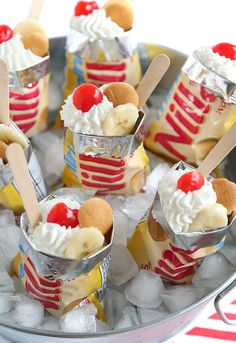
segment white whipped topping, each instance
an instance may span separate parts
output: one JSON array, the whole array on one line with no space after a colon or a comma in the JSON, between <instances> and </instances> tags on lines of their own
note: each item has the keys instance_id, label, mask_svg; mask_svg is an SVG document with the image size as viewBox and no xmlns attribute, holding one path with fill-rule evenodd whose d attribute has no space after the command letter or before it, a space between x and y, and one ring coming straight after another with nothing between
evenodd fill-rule
<instances>
[{"instance_id":1,"label":"white whipped topping","mask_svg":"<svg viewBox=\"0 0 236 343\"><path fill-rule=\"evenodd\" d=\"M106 16L106 11L103 9L96 9L91 14L85 15L75 16L71 18L70 25L71 28L84 34L88 37L91 42L97 39L113 39L120 36L124 34L124 30L114 22L110 19L112 18Z\"/></svg>"},{"instance_id":2,"label":"white whipped topping","mask_svg":"<svg viewBox=\"0 0 236 343\"><path fill-rule=\"evenodd\" d=\"M236 83L236 60L232 60L223 56L220 56L219 53L214 53L210 47L201 47L195 51L195 54L201 63L207 67L207 68L216 73L235 83Z\"/></svg>"},{"instance_id":3,"label":"white whipped topping","mask_svg":"<svg viewBox=\"0 0 236 343\"><path fill-rule=\"evenodd\" d=\"M62 107L61 115L61 119L64 120L64 125L72 130L76 133L90 134L99 135L104 135L102 127L103 123L105 119L113 109L113 104L103 94L103 100L100 104L95 105L87 112L83 112L75 107L73 103L72 94L67 99L65 103Z\"/></svg>"},{"instance_id":4,"label":"white whipped topping","mask_svg":"<svg viewBox=\"0 0 236 343\"><path fill-rule=\"evenodd\" d=\"M171 229L176 233L181 232L188 232L189 227L199 212L204 208L212 204L216 203L217 198L211 182L205 179L204 185L198 190L191 192L186 193L176 188L179 177L190 170L174 170L166 174L160 181L158 190L160 197L164 214Z\"/></svg>"},{"instance_id":5,"label":"white whipped topping","mask_svg":"<svg viewBox=\"0 0 236 343\"><path fill-rule=\"evenodd\" d=\"M39 62L42 58L33 54L30 49L25 49L20 37L18 34L14 36L9 40L0 44L0 58L1 58L7 63L8 69L8 70L13 71L22 69L27 68Z\"/></svg>"}]
</instances>

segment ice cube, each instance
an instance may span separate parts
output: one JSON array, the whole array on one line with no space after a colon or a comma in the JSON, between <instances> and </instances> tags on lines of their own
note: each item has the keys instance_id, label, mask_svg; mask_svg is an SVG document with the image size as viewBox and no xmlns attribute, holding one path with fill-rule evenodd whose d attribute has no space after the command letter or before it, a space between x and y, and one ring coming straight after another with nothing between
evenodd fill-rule
<instances>
[{"instance_id":1,"label":"ice cube","mask_svg":"<svg viewBox=\"0 0 236 343\"><path fill-rule=\"evenodd\" d=\"M61 197L68 197L72 200L82 203L91 198L96 192L95 190L74 188L60 188L58 189L52 193L53 195Z\"/></svg>"},{"instance_id":2,"label":"ice cube","mask_svg":"<svg viewBox=\"0 0 236 343\"><path fill-rule=\"evenodd\" d=\"M223 254L216 253L206 257L202 262L195 275L192 282L195 286L199 286L214 289L220 285L233 273L235 269L229 262Z\"/></svg>"},{"instance_id":3,"label":"ice cube","mask_svg":"<svg viewBox=\"0 0 236 343\"><path fill-rule=\"evenodd\" d=\"M15 308L14 308L12 316L14 321L18 324L23 326L37 328L41 325L44 315L44 308L42 304L38 301L27 297L23 295L17 295L15 299L16 299Z\"/></svg>"},{"instance_id":4,"label":"ice cube","mask_svg":"<svg viewBox=\"0 0 236 343\"><path fill-rule=\"evenodd\" d=\"M0 336L0 343L13 343L13 341L11 341L2 336Z\"/></svg>"},{"instance_id":5,"label":"ice cube","mask_svg":"<svg viewBox=\"0 0 236 343\"><path fill-rule=\"evenodd\" d=\"M11 298L13 294L14 293L10 293L4 292L5 293L0 293L0 314L7 313L10 311L11 307Z\"/></svg>"},{"instance_id":6,"label":"ice cube","mask_svg":"<svg viewBox=\"0 0 236 343\"><path fill-rule=\"evenodd\" d=\"M219 250L219 253L223 254L227 259L233 266L236 266L236 253L235 244L233 245L224 245L224 247L223 248Z\"/></svg>"},{"instance_id":7,"label":"ice cube","mask_svg":"<svg viewBox=\"0 0 236 343\"><path fill-rule=\"evenodd\" d=\"M96 332L104 332L109 331L111 330L109 326L103 321L96 318Z\"/></svg>"},{"instance_id":8,"label":"ice cube","mask_svg":"<svg viewBox=\"0 0 236 343\"><path fill-rule=\"evenodd\" d=\"M136 326L140 324L135 308L133 306L129 306L125 308L124 308L122 317L120 319L115 326L114 329L121 329L133 326Z\"/></svg>"},{"instance_id":9,"label":"ice cube","mask_svg":"<svg viewBox=\"0 0 236 343\"><path fill-rule=\"evenodd\" d=\"M116 244L112 246L111 253L111 260L110 262L108 276L111 281L116 285L120 285L124 283L132 278L136 275L138 271L138 267L137 264L132 256L128 250L124 245L120 244Z\"/></svg>"},{"instance_id":10,"label":"ice cube","mask_svg":"<svg viewBox=\"0 0 236 343\"><path fill-rule=\"evenodd\" d=\"M43 330L54 331L58 331L56 332L60 331L60 328L58 319L51 317L46 317L43 322L39 328Z\"/></svg>"},{"instance_id":11,"label":"ice cube","mask_svg":"<svg viewBox=\"0 0 236 343\"><path fill-rule=\"evenodd\" d=\"M166 316L169 314L167 311L162 311L158 309L152 310L154 309L138 308L137 307L137 312L140 323L148 323L148 322L164 318Z\"/></svg>"},{"instance_id":12,"label":"ice cube","mask_svg":"<svg viewBox=\"0 0 236 343\"><path fill-rule=\"evenodd\" d=\"M97 311L96 307L92 304L82 306L75 309L67 313L62 317L60 319L60 327L63 332L95 332L96 330L96 321L95 316L97 312Z\"/></svg>"},{"instance_id":13,"label":"ice cube","mask_svg":"<svg viewBox=\"0 0 236 343\"><path fill-rule=\"evenodd\" d=\"M125 214L118 210L114 210L113 212L114 216L114 228L115 228L113 240L113 244L121 244L125 246L127 245L127 231L128 223L129 219L128 218Z\"/></svg>"},{"instance_id":14,"label":"ice cube","mask_svg":"<svg viewBox=\"0 0 236 343\"><path fill-rule=\"evenodd\" d=\"M12 294L15 290L14 285L14 283L12 279L9 275L5 269L0 268L0 292L12 292Z\"/></svg>"},{"instance_id":15,"label":"ice cube","mask_svg":"<svg viewBox=\"0 0 236 343\"><path fill-rule=\"evenodd\" d=\"M124 308L130 305L130 304L124 296L124 295L112 289L108 288L107 288L105 292L104 309L108 325L112 328L114 327L115 323L117 323L120 318L121 318L123 311Z\"/></svg>"},{"instance_id":16,"label":"ice cube","mask_svg":"<svg viewBox=\"0 0 236 343\"><path fill-rule=\"evenodd\" d=\"M144 308L155 308L159 306L161 302L160 293L164 290L164 286L162 281L159 275L150 271L144 270L140 270L133 280L131 280L129 284L126 288L124 292L126 299L136 306Z\"/></svg>"},{"instance_id":17,"label":"ice cube","mask_svg":"<svg viewBox=\"0 0 236 343\"><path fill-rule=\"evenodd\" d=\"M203 288L198 288L191 285L183 285L179 286L170 286L163 291L161 293L161 298L163 302L171 312L177 312L186 307L192 304L198 300L204 295L205 289Z\"/></svg>"},{"instance_id":18,"label":"ice cube","mask_svg":"<svg viewBox=\"0 0 236 343\"><path fill-rule=\"evenodd\" d=\"M0 211L0 226L5 228L6 230L9 225L13 225L17 224L15 222L15 218L13 213L14 212L8 209L4 209L6 210Z\"/></svg>"},{"instance_id":19,"label":"ice cube","mask_svg":"<svg viewBox=\"0 0 236 343\"><path fill-rule=\"evenodd\" d=\"M14 225L11 224L6 227L0 227L0 268L3 267L8 269L10 265L11 260L16 256L18 252L19 236L20 232L18 227Z\"/></svg>"}]
</instances>

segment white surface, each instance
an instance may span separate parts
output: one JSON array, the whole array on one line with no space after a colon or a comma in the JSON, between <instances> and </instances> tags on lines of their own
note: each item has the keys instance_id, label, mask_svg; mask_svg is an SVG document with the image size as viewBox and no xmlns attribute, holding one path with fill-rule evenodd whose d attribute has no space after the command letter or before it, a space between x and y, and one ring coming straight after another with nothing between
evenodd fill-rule
<instances>
[{"instance_id":1,"label":"white surface","mask_svg":"<svg viewBox=\"0 0 236 343\"><path fill-rule=\"evenodd\" d=\"M220 42L227 41L236 44L235 33L235 22L236 0L224 0L223 2L218 0L161 0L134 0L136 11L136 34L140 41L154 42L174 48L189 54L194 49L202 45L213 45ZM75 0L45 0L45 4L41 15L40 22L43 25L50 36L57 36L64 35L68 32L69 20L73 13L73 8L77 1ZM30 6L31 0L9 0L6 2L1 0L0 23L4 23L14 27L18 22L26 17ZM105 1L97 1L101 3Z\"/></svg>"}]
</instances>

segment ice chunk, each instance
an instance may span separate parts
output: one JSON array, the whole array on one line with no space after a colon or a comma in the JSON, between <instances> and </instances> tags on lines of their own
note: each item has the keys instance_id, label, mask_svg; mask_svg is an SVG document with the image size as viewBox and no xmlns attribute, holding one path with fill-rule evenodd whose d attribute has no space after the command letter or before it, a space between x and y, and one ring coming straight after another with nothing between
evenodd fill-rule
<instances>
[{"instance_id":1,"label":"ice chunk","mask_svg":"<svg viewBox=\"0 0 236 343\"><path fill-rule=\"evenodd\" d=\"M1 269L0 267L0 292L15 292L14 283L12 279L9 275L5 269Z\"/></svg>"},{"instance_id":2,"label":"ice chunk","mask_svg":"<svg viewBox=\"0 0 236 343\"><path fill-rule=\"evenodd\" d=\"M148 322L164 318L166 316L169 314L167 311L162 311L158 309L152 310L154 309L138 308L137 307L137 312L140 323L148 323Z\"/></svg>"},{"instance_id":3,"label":"ice chunk","mask_svg":"<svg viewBox=\"0 0 236 343\"><path fill-rule=\"evenodd\" d=\"M115 326L114 329L121 329L133 326L136 326L140 324L140 322L139 322L135 308L132 306L127 306L123 311L123 315Z\"/></svg>"},{"instance_id":4,"label":"ice chunk","mask_svg":"<svg viewBox=\"0 0 236 343\"><path fill-rule=\"evenodd\" d=\"M4 337L0 336L0 343L12 343L14 342L7 339Z\"/></svg>"},{"instance_id":5,"label":"ice chunk","mask_svg":"<svg viewBox=\"0 0 236 343\"><path fill-rule=\"evenodd\" d=\"M3 292L5 293L0 293L0 314L7 313L10 311L11 307L11 298L13 294L11 293Z\"/></svg>"},{"instance_id":6,"label":"ice chunk","mask_svg":"<svg viewBox=\"0 0 236 343\"><path fill-rule=\"evenodd\" d=\"M138 267L137 264L132 256L128 250L124 245L120 244L116 244L112 246L111 255L111 259L109 267L109 271L108 276L111 281L116 285L120 285L124 283L132 278L136 275L138 271Z\"/></svg>"},{"instance_id":7,"label":"ice chunk","mask_svg":"<svg viewBox=\"0 0 236 343\"><path fill-rule=\"evenodd\" d=\"M58 331L56 332L60 331L60 328L58 319L51 317L46 317L40 327L40 329L44 330L53 331Z\"/></svg>"},{"instance_id":8,"label":"ice chunk","mask_svg":"<svg viewBox=\"0 0 236 343\"><path fill-rule=\"evenodd\" d=\"M112 289L107 288L105 292L105 297L104 306L105 314L107 321L108 325L112 328L114 327L115 323L117 323L120 318L121 318L123 311L124 308L130 305L130 304L124 296L124 295Z\"/></svg>"},{"instance_id":9,"label":"ice chunk","mask_svg":"<svg viewBox=\"0 0 236 343\"><path fill-rule=\"evenodd\" d=\"M41 325L43 319L44 313L44 308L42 304L38 301L27 297L23 295L17 295L16 300L15 307L12 316L13 320L18 324L23 326L37 328Z\"/></svg>"},{"instance_id":10,"label":"ice chunk","mask_svg":"<svg viewBox=\"0 0 236 343\"><path fill-rule=\"evenodd\" d=\"M233 273L235 269L229 262L224 255L217 253L214 254L207 257L203 260L194 277L192 283L196 286L207 287L213 289L217 288L220 285Z\"/></svg>"},{"instance_id":11,"label":"ice chunk","mask_svg":"<svg viewBox=\"0 0 236 343\"><path fill-rule=\"evenodd\" d=\"M52 193L53 195L63 197L68 197L72 200L82 203L91 198L96 192L95 190L74 188L60 188L58 189Z\"/></svg>"},{"instance_id":12,"label":"ice chunk","mask_svg":"<svg viewBox=\"0 0 236 343\"><path fill-rule=\"evenodd\" d=\"M1 211L0 212L0 226L5 228L6 230L9 225L13 225L17 224L15 222L15 218L13 213L14 212L8 209L5 210Z\"/></svg>"},{"instance_id":13,"label":"ice chunk","mask_svg":"<svg viewBox=\"0 0 236 343\"><path fill-rule=\"evenodd\" d=\"M186 307L192 304L198 300L204 295L205 289L203 288L198 288L191 285L190 286L186 285L182 285L180 286L171 286L167 288L163 291L161 293L161 298L163 302L171 312L177 312Z\"/></svg>"},{"instance_id":14,"label":"ice chunk","mask_svg":"<svg viewBox=\"0 0 236 343\"><path fill-rule=\"evenodd\" d=\"M103 321L96 318L96 332L102 332L109 331L111 330L109 326Z\"/></svg>"},{"instance_id":15,"label":"ice chunk","mask_svg":"<svg viewBox=\"0 0 236 343\"><path fill-rule=\"evenodd\" d=\"M159 306L161 302L160 293L164 290L164 286L162 281L159 275L150 271L144 270L140 270L139 272L126 288L124 292L126 299L136 306L144 308L155 308Z\"/></svg>"},{"instance_id":16,"label":"ice chunk","mask_svg":"<svg viewBox=\"0 0 236 343\"><path fill-rule=\"evenodd\" d=\"M62 317L61 316L60 323L60 327L63 332L95 332L96 330L96 321L95 316L97 312L97 311L96 307L92 304L82 306L75 309L69 312Z\"/></svg>"},{"instance_id":17,"label":"ice chunk","mask_svg":"<svg viewBox=\"0 0 236 343\"><path fill-rule=\"evenodd\" d=\"M227 259L233 266L236 266L236 251L235 244L233 245L224 245L224 247L223 248L219 250L219 253L223 254Z\"/></svg>"},{"instance_id":18,"label":"ice chunk","mask_svg":"<svg viewBox=\"0 0 236 343\"><path fill-rule=\"evenodd\" d=\"M6 227L0 227L0 267L9 268L10 264L10 261L18 254L19 234L20 232L18 227L14 225L11 224Z\"/></svg>"},{"instance_id":19,"label":"ice chunk","mask_svg":"<svg viewBox=\"0 0 236 343\"><path fill-rule=\"evenodd\" d=\"M127 245L127 231L128 223L129 219L128 218L125 214L118 210L114 210L113 212L114 216L114 226L115 228L113 240L113 244L121 244L125 246Z\"/></svg>"}]
</instances>

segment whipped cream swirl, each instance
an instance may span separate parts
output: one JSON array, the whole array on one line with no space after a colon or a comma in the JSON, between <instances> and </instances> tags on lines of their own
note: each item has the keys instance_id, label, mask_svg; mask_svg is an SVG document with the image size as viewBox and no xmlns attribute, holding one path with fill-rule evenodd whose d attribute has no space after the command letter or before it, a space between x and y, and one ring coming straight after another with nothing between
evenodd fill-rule
<instances>
[{"instance_id":1,"label":"whipped cream swirl","mask_svg":"<svg viewBox=\"0 0 236 343\"><path fill-rule=\"evenodd\" d=\"M214 72L231 81L232 82L236 83L236 60L232 60L223 56L220 56L219 53L214 53L211 48L207 47L202 47L195 51L195 53L196 57L200 60L199 61L209 69Z\"/></svg>"},{"instance_id":2,"label":"whipped cream swirl","mask_svg":"<svg viewBox=\"0 0 236 343\"><path fill-rule=\"evenodd\" d=\"M30 49L25 49L20 37L20 35L15 35L9 40L0 44L0 58L2 58L7 64L9 72L10 71L14 71L24 69L29 67L39 62L42 58L33 54Z\"/></svg>"},{"instance_id":3,"label":"whipped cream swirl","mask_svg":"<svg viewBox=\"0 0 236 343\"><path fill-rule=\"evenodd\" d=\"M76 16L72 17L70 23L70 27L75 30L88 36L89 40L93 41L97 39L113 39L116 37L122 36L124 34L124 30L114 22L110 19L112 18L106 16L106 11L103 9L97 9L99 10L94 10L91 14L85 15Z\"/></svg>"},{"instance_id":4,"label":"whipped cream swirl","mask_svg":"<svg viewBox=\"0 0 236 343\"><path fill-rule=\"evenodd\" d=\"M190 192L186 193L179 189L177 191L176 187L178 178L190 170L175 170L170 172L160 180L158 190L164 214L170 227L173 231L177 233L182 232L188 232L189 227L199 212L204 208L215 203L217 199L216 194L214 190L210 181L205 180L204 185L200 189Z\"/></svg>"},{"instance_id":5,"label":"whipped cream swirl","mask_svg":"<svg viewBox=\"0 0 236 343\"><path fill-rule=\"evenodd\" d=\"M102 128L104 121L109 114L113 109L113 104L103 94L103 101L100 103L91 107L91 109L87 112L83 112L75 107L73 103L72 94L67 99L65 105L62 106L61 119L64 120L64 125L70 128L73 132L78 133L100 135L104 135L104 132Z\"/></svg>"}]
</instances>

